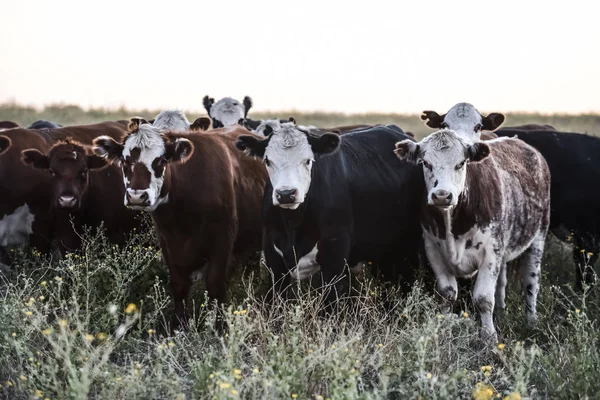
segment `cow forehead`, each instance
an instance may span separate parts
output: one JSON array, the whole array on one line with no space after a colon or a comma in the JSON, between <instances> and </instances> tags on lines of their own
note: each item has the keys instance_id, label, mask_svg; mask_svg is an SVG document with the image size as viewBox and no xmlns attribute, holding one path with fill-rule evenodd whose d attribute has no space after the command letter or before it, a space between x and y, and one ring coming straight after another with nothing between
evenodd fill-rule
<instances>
[{"instance_id":1,"label":"cow forehead","mask_svg":"<svg viewBox=\"0 0 600 400\"><path fill-rule=\"evenodd\" d=\"M481 115L475 108L472 104L468 103L458 103L451 108L446 115L444 119L445 123L452 128L452 126L460 124L466 124L466 123L475 125L481 123L482 119Z\"/></svg>"},{"instance_id":2,"label":"cow forehead","mask_svg":"<svg viewBox=\"0 0 600 400\"><path fill-rule=\"evenodd\" d=\"M142 124L137 132L129 134L125 141L123 151L123 157L134 156L141 162L151 165L152 161L156 158L165 154L165 143L162 136L157 128L153 127L148 124Z\"/></svg>"},{"instance_id":3,"label":"cow forehead","mask_svg":"<svg viewBox=\"0 0 600 400\"><path fill-rule=\"evenodd\" d=\"M454 161L461 161L465 159L465 151L466 145L463 139L457 136L453 131L447 130L439 131L425 138L420 144L422 155L434 165L443 164Z\"/></svg>"},{"instance_id":4,"label":"cow forehead","mask_svg":"<svg viewBox=\"0 0 600 400\"><path fill-rule=\"evenodd\" d=\"M281 129L272 134L269 140L269 143L266 149L265 154L267 157L274 158L279 155L286 158L295 157L312 157L314 156L306 134L290 126L282 126Z\"/></svg>"}]
</instances>

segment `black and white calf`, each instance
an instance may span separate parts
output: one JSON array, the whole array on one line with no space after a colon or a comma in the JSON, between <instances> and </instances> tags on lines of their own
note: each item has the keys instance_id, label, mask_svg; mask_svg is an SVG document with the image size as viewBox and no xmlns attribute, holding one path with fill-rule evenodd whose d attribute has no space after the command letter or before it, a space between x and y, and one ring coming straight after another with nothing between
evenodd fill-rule
<instances>
[{"instance_id":1,"label":"black and white calf","mask_svg":"<svg viewBox=\"0 0 600 400\"><path fill-rule=\"evenodd\" d=\"M536 317L536 301L539 288L541 260L550 217L550 176L547 163L538 151L518 139L501 138L485 142L471 143L450 130L441 130L430 135L418 143L408 140L397 142L395 152L399 158L422 166L426 189L422 198L423 204L421 222L423 228L426 254L437 279L437 289L442 298L444 312L449 312L457 297L457 277L469 277L477 273L473 296L481 318L483 339L497 342L497 336L492 319L494 306L504 309L505 305L506 263L518 258L529 323L534 324Z\"/></svg>"},{"instance_id":2,"label":"black and white calf","mask_svg":"<svg viewBox=\"0 0 600 400\"><path fill-rule=\"evenodd\" d=\"M308 263L318 264L322 271L324 283L332 282L335 277L343 276L346 264L352 266L365 259L378 265L384 277L390 280L397 280L402 276L407 285L413 282L413 273L419 262L418 251L422 238L419 220L420 195L424 189L422 175L417 167L399 161L390 150L397 141L409 138L398 130L383 126L342 136L330 133L307 132L291 122L265 128L266 139L249 136L241 136L236 145L251 156L263 158L270 178L265 188L262 213L264 230L263 249L267 264L273 272L276 285L281 290L289 283L291 272L301 270L300 260L305 256ZM335 291L329 291L329 300L335 300Z\"/></svg>"}]
</instances>

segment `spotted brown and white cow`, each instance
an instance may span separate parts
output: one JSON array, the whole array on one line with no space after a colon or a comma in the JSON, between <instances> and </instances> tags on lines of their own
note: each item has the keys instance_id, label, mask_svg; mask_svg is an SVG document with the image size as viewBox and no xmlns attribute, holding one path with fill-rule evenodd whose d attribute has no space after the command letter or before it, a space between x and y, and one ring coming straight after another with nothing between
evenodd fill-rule
<instances>
[{"instance_id":1,"label":"spotted brown and white cow","mask_svg":"<svg viewBox=\"0 0 600 400\"><path fill-rule=\"evenodd\" d=\"M246 157L234 147L239 136L252 134L240 126L203 132L165 133L137 118L131 121L127 136L120 142L104 135L94 140L96 154L120 164L123 170L125 193L123 201L127 207L152 213L164 259L169 269L173 292L175 311L171 327L177 327L180 320L186 320L184 302L188 295L192 281L191 276L199 272L204 276L209 298L220 302L224 301L233 258L241 262L261 248L262 232L260 213L263 188L267 180L267 173L261 162Z\"/></svg>"},{"instance_id":2,"label":"spotted brown and white cow","mask_svg":"<svg viewBox=\"0 0 600 400\"><path fill-rule=\"evenodd\" d=\"M505 305L506 263L518 258L527 311L527 321L533 325L536 318L536 304L540 280L540 265L550 218L550 173L546 162L538 151L518 139L503 138L489 141L472 143L451 130L440 130L428 136L418 143L408 140L397 142L395 152L400 159L422 165L426 188L423 200L426 205L422 209L421 224L423 228L426 253L437 279L437 289L442 298L444 312L449 312L457 297L457 278L472 276L477 273L473 296L481 318L481 337L485 340L498 341L492 318L494 306L503 309Z\"/></svg>"}]
</instances>

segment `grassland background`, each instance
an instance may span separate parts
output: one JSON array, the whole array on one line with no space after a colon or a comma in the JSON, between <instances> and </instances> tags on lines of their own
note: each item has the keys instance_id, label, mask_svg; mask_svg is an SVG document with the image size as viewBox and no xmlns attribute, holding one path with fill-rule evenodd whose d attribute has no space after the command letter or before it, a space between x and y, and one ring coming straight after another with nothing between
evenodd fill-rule
<instances>
[{"instance_id":1,"label":"grassland background","mask_svg":"<svg viewBox=\"0 0 600 400\"><path fill-rule=\"evenodd\" d=\"M48 105L43 110L12 103L0 104L0 120L10 120L18 123L22 126L26 126L39 119L50 120L64 125L85 124L111 120L128 119L133 116L140 116L150 119L156 116L161 110L132 110L124 108L114 109L107 109L97 108L85 110L75 105ZM420 114L356 114L305 112L293 110L285 111L250 112L249 116L254 119L294 117L299 124L312 125L323 128L355 124L395 124L406 131L410 131L420 138L431 132L419 117ZM600 114L583 114L579 115L559 114L525 113L505 113L506 119L503 126L514 126L528 123L549 124L562 131L584 133L600 136ZM183 110L190 121L207 113ZM435 110L442 113L448 110Z\"/></svg>"},{"instance_id":2,"label":"grassland background","mask_svg":"<svg viewBox=\"0 0 600 400\"><path fill-rule=\"evenodd\" d=\"M469 296L472 283L462 286L454 315L439 315L426 270L418 273L425 279L404 295L366 274L354 280L355 298L343 301L338 315L320 319L322 299L306 282L299 287L298 300L264 303L266 268L255 263L240 267L231 282L229 299L224 310L230 329L225 336L212 330L216 311L207 303L202 282L195 283L189 305L201 318L187 330L170 335L163 330L172 313L169 276L157 247L147 246L154 234L149 226L121 248L112 245L101 235L85 235L81 254L45 257L25 246L10 250L15 262L8 268L0 268L0 399L314 399L507 399L600 399L598 368L600 364L600 287L590 288L583 295L572 292L575 271L569 246L549 235L544 256L538 308L539 320L536 330L525 326L524 306L516 274L510 274L506 312L494 315L502 347L488 348L478 341L479 319ZM42 110L7 103L0 106L0 120L11 120L25 126L41 118L67 125L122 119L137 115L152 119L159 110L83 110L76 106L49 106ZM287 112L250 114L254 118L294 116L299 123L327 127L360 123L393 123L421 137L430 131L416 115L384 114L351 115ZM528 123L550 124L562 130L599 135L600 115L507 114L506 126ZM190 120L204 114L185 112Z\"/></svg>"}]
</instances>

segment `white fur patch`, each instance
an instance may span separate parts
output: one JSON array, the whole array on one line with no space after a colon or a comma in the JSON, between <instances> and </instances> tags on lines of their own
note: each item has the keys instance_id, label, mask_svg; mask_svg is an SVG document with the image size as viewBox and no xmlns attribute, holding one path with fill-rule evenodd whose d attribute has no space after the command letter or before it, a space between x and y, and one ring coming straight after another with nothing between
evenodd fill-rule
<instances>
[{"instance_id":1,"label":"white fur patch","mask_svg":"<svg viewBox=\"0 0 600 400\"><path fill-rule=\"evenodd\" d=\"M32 232L32 225L36 217L30 212L29 206L26 203L18 208L12 213L4 216L0 219L0 246L11 246L24 244L28 242L29 236Z\"/></svg>"},{"instance_id":2,"label":"white fur patch","mask_svg":"<svg viewBox=\"0 0 600 400\"><path fill-rule=\"evenodd\" d=\"M240 119L244 118L245 114L245 108L242 103L230 97L225 97L213 104L210 110L210 114L211 118L218 120L226 127L237 124Z\"/></svg>"},{"instance_id":3,"label":"white fur patch","mask_svg":"<svg viewBox=\"0 0 600 400\"><path fill-rule=\"evenodd\" d=\"M188 132L190 129L190 123L186 117L182 110L169 109L161 111L156 117L153 126L166 132Z\"/></svg>"},{"instance_id":4,"label":"white fur patch","mask_svg":"<svg viewBox=\"0 0 600 400\"><path fill-rule=\"evenodd\" d=\"M132 150L136 147L140 149L140 155L138 162L143 163L151 174L150 184L148 189L146 190L150 204L148 207L139 208L150 212L155 210L158 205L163 203L159 197L164 181L164 176L156 177L151 163L158 157L162 156L165 152L165 144L159 129L148 124L142 124L137 132L133 133L128 136L124 145L123 156L125 158L130 155ZM127 188L128 182L124 175L124 183Z\"/></svg>"}]
</instances>

